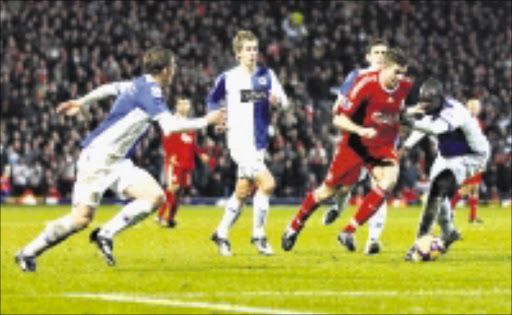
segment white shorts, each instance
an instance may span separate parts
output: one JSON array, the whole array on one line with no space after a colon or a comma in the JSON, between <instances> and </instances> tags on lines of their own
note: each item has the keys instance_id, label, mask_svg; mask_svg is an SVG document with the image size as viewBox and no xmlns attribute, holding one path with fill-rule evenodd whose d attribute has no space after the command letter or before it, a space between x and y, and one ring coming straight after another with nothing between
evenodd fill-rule
<instances>
[{"instance_id":1,"label":"white shorts","mask_svg":"<svg viewBox=\"0 0 512 315\"><path fill-rule=\"evenodd\" d=\"M460 156L456 157L446 158L438 154L432 166L430 173L430 181L432 182L434 178L438 176L442 171L446 170L450 170L454 175L459 186L467 179L475 175L484 171L489 157L488 155L468 155Z\"/></svg>"},{"instance_id":2,"label":"white shorts","mask_svg":"<svg viewBox=\"0 0 512 315\"><path fill-rule=\"evenodd\" d=\"M122 198L127 197L122 193L127 187L133 184L137 184L139 178L143 178L148 175L146 171L134 165L132 161L128 159L123 159L111 161L105 160L101 154L96 155L85 149L80 155L77 164L77 179L73 187L72 204L81 203L91 206L96 207L99 203L104 193L107 189L113 190L116 194Z\"/></svg>"},{"instance_id":3,"label":"white shorts","mask_svg":"<svg viewBox=\"0 0 512 315\"><path fill-rule=\"evenodd\" d=\"M230 152L232 158L238 166L237 177L242 178L255 179L256 175L267 169L266 165L264 164L264 160L265 150L259 150L257 151L249 150L231 149Z\"/></svg>"}]
</instances>

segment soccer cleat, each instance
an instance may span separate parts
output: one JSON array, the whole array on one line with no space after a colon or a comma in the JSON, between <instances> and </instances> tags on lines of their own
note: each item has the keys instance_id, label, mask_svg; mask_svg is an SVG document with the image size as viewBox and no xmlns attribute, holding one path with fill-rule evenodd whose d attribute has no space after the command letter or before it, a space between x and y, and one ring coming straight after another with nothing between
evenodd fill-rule
<instances>
[{"instance_id":1,"label":"soccer cleat","mask_svg":"<svg viewBox=\"0 0 512 315\"><path fill-rule=\"evenodd\" d=\"M211 240L218 246L219 250L219 254L222 256L231 256L230 243L227 239L220 238L215 231L213 235L212 233Z\"/></svg>"},{"instance_id":2,"label":"soccer cleat","mask_svg":"<svg viewBox=\"0 0 512 315\"><path fill-rule=\"evenodd\" d=\"M282 249L285 251L289 251L292 249L296 242L298 235L300 231L295 231L290 227L288 227L282 236Z\"/></svg>"},{"instance_id":3,"label":"soccer cleat","mask_svg":"<svg viewBox=\"0 0 512 315\"><path fill-rule=\"evenodd\" d=\"M330 225L335 221L336 221L339 216L340 212L336 208L332 207L324 214L323 219L323 224L326 225Z\"/></svg>"},{"instance_id":4,"label":"soccer cleat","mask_svg":"<svg viewBox=\"0 0 512 315\"><path fill-rule=\"evenodd\" d=\"M443 240L446 251L448 250L448 249L454 242L462 239L461 234L460 232L454 229L445 237L443 237Z\"/></svg>"},{"instance_id":5,"label":"soccer cleat","mask_svg":"<svg viewBox=\"0 0 512 315\"><path fill-rule=\"evenodd\" d=\"M98 235L100 228L97 228L91 232L90 237L90 242L95 243L102 254L103 257L109 266L115 266L116 264L115 260L113 256L113 244L112 240Z\"/></svg>"},{"instance_id":6,"label":"soccer cleat","mask_svg":"<svg viewBox=\"0 0 512 315\"><path fill-rule=\"evenodd\" d=\"M259 253L269 256L274 254L272 248L268 242L266 237L261 237L263 238L251 238L251 243L256 246L257 249Z\"/></svg>"},{"instance_id":7,"label":"soccer cleat","mask_svg":"<svg viewBox=\"0 0 512 315\"><path fill-rule=\"evenodd\" d=\"M379 241L374 241L368 240L365 247L364 254L370 256L379 254L379 253L381 249L381 245Z\"/></svg>"},{"instance_id":8,"label":"soccer cleat","mask_svg":"<svg viewBox=\"0 0 512 315\"><path fill-rule=\"evenodd\" d=\"M36 261L35 257L31 256L28 256L24 255L22 250L21 250L17 252L15 256L15 260L16 264L18 264L23 272L35 272L36 270Z\"/></svg>"},{"instance_id":9,"label":"soccer cleat","mask_svg":"<svg viewBox=\"0 0 512 315\"><path fill-rule=\"evenodd\" d=\"M340 245L345 246L348 250L353 252L354 251L356 250L355 242L355 238L353 234L354 233L350 233L342 231L338 235L338 240L340 244Z\"/></svg>"}]
</instances>

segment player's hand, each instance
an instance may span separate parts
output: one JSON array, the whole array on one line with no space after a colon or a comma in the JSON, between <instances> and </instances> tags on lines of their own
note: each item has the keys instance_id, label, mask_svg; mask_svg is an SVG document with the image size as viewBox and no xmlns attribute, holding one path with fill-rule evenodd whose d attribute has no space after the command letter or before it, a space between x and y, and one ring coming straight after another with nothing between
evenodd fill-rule
<instances>
[{"instance_id":1,"label":"player's hand","mask_svg":"<svg viewBox=\"0 0 512 315\"><path fill-rule=\"evenodd\" d=\"M370 139L375 137L377 133L377 131L373 128L362 128L358 130L358 135L364 138Z\"/></svg>"},{"instance_id":2,"label":"player's hand","mask_svg":"<svg viewBox=\"0 0 512 315\"><path fill-rule=\"evenodd\" d=\"M410 107L405 110L406 115L412 118L416 119L420 119L424 117L425 113L424 105L423 107L422 104L418 104L418 105Z\"/></svg>"},{"instance_id":3,"label":"player's hand","mask_svg":"<svg viewBox=\"0 0 512 315\"><path fill-rule=\"evenodd\" d=\"M270 94L269 99L270 104L273 105L277 105L279 101L278 97L274 94Z\"/></svg>"},{"instance_id":4,"label":"player's hand","mask_svg":"<svg viewBox=\"0 0 512 315\"><path fill-rule=\"evenodd\" d=\"M219 110L213 111L207 114L206 117L208 124L213 124L218 125L225 124L226 118L226 109L224 108L220 108Z\"/></svg>"},{"instance_id":5,"label":"player's hand","mask_svg":"<svg viewBox=\"0 0 512 315\"><path fill-rule=\"evenodd\" d=\"M78 114L80 111L84 102L79 99L74 99L76 100L71 100L64 102L60 103L57 108L56 111L57 114L63 113L69 116L73 116Z\"/></svg>"}]
</instances>

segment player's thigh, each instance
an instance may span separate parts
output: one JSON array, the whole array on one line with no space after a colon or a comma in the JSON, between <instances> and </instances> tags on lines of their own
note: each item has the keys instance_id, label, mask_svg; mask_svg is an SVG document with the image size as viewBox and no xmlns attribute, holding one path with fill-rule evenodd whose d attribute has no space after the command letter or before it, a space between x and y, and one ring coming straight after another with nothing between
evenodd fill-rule
<instances>
[{"instance_id":1,"label":"player's thigh","mask_svg":"<svg viewBox=\"0 0 512 315\"><path fill-rule=\"evenodd\" d=\"M392 189L396 184L399 172L399 166L396 160L385 160L383 164L375 165L372 169L372 173L373 179L376 185L380 188L388 191Z\"/></svg>"},{"instance_id":2,"label":"player's thigh","mask_svg":"<svg viewBox=\"0 0 512 315\"><path fill-rule=\"evenodd\" d=\"M252 188L253 182L251 179L247 178L238 178L235 187L235 196L240 200L245 200L248 196L250 193Z\"/></svg>"},{"instance_id":3,"label":"player's thigh","mask_svg":"<svg viewBox=\"0 0 512 315\"><path fill-rule=\"evenodd\" d=\"M360 156L355 153L351 148L343 148L338 150L332 161L323 184L329 187L333 190L337 190L340 186L346 186L355 185L357 182L363 165L363 161Z\"/></svg>"},{"instance_id":4,"label":"player's thigh","mask_svg":"<svg viewBox=\"0 0 512 315\"><path fill-rule=\"evenodd\" d=\"M256 176L256 183L259 189L268 194L271 194L275 187L275 180L273 176L269 170L266 167L260 171Z\"/></svg>"},{"instance_id":5,"label":"player's thigh","mask_svg":"<svg viewBox=\"0 0 512 315\"><path fill-rule=\"evenodd\" d=\"M140 168L134 166L129 172L123 174L120 179L116 190L126 197L151 201L156 206L162 203L164 199L164 194L162 189L158 182L146 171Z\"/></svg>"}]
</instances>

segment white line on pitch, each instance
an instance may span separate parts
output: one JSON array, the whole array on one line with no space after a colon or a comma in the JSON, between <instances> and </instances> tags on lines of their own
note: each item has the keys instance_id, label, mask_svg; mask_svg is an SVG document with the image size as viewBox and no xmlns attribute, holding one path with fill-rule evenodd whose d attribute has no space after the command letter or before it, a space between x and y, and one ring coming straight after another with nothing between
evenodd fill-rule
<instances>
[{"instance_id":1,"label":"white line on pitch","mask_svg":"<svg viewBox=\"0 0 512 315\"><path fill-rule=\"evenodd\" d=\"M138 296L115 293L69 293L64 295L68 297L98 299L107 301L127 303L140 303L175 307L186 308L198 308L231 312L240 313L249 313L254 314L258 313L265 314L316 314L309 312L303 312L295 310L280 309L274 308L268 308L254 307L242 305L223 303L216 303L193 301L185 301L173 299L174 300L159 298L155 298Z\"/></svg>"}]
</instances>

